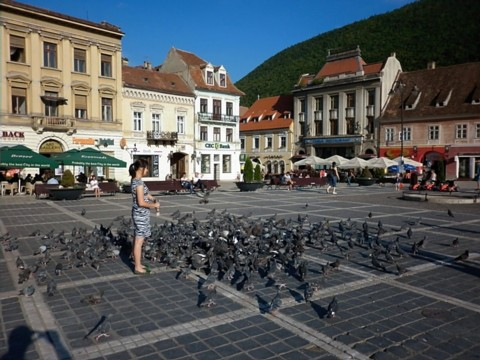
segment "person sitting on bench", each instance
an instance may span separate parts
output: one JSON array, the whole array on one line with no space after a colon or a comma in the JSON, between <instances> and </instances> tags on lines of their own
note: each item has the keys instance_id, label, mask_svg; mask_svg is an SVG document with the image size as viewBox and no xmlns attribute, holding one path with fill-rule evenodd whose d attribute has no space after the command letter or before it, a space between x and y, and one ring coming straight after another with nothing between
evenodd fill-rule
<instances>
[{"instance_id":1,"label":"person sitting on bench","mask_svg":"<svg viewBox=\"0 0 480 360\"><path fill-rule=\"evenodd\" d=\"M192 193L194 192L192 183L191 183L186 174L187 173L183 173L183 174L180 180L181 182L181 186L185 189Z\"/></svg>"},{"instance_id":2,"label":"person sitting on bench","mask_svg":"<svg viewBox=\"0 0 480 360\"><path fill-rule=\"evenodd\" d=\"M201 179L202 175L201 175L197 172L195 172L195 174L193 178L192 179L193 188L200 188L202 192L205 192L205 185Z\"/></svg>"}]
</instances>

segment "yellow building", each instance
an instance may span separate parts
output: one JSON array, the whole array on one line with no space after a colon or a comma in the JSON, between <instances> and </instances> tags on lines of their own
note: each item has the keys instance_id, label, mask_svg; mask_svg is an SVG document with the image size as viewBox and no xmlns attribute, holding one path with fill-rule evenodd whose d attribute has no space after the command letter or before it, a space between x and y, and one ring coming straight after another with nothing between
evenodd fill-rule
<instances>
[{"instance_id":1,"label":"yellow building","mask_svg":"<svg viewBox=\"0 0 480 360\"><path fill-rule=\"evenodd\" d=\"M128 160L128 154L119 148L122 135L122 103L121 99L122 79L121 41L124 34L118 27L105 22L95 23L12 1L0 2L0 12L3 25L0 29L1 49L0 77L1 81L0 128L3 144L22 144L36 151L47 155L72 149L79 149L90 146L96 146L109 155ZM95 172L101 176L114 178L117 173L126 173L124 169L105 168L85 169L76 167L76 171Z\"/></svg>"}]
</instances>

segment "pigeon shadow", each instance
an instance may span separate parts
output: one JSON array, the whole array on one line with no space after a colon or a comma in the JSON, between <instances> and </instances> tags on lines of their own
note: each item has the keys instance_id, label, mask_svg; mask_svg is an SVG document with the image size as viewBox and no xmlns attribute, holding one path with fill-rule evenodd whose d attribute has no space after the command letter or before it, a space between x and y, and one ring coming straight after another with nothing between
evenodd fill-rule
<instances>
[{"instance_id":1,"label":"pigeon shadow","mask_svg":"<svg viewBox=\"0 0 480 360\"><path fill-rule=\"evenodd\" d=\"M312 301L311 300L310 305L314 311L315 311L319 318L326 318L328 311L327 309L323 307Z\"/></svg>"},{"instance_id":2,"label":"pigeon shadow","mask_svg":"<svg viewBox=\"0 0 480 360\"><path fill-rule=\"evenodd\" d=\"M207 296L204 292L200 290L198 293L197 302L197 307L201 307L203 303L207 300L208 297Z\"/></svg>"},{"instance_id":3,"label":"pigeon shadow","mask_svg":"<svg viewBox=\"0 0 480 360\"><path fill-rule=\"evenodd\" d=\"M269 313L270 309L270 305L268 301L261 297L260 295L256 294L255 295L257 299L258 305L258 306L260 313L263 314Z\"/></svg>"},{"instance_id":4,"label":"pigeon shadow","mask_svg":"<svg viewBox=\"0 0 480 360\"><path fill-rule=\"evenodd\" d=\"M291 295L296 302L299 303L303 301L304 301L304 296L300 293L296 291L293 289L290 288L288 289Z\"/></svg>"}]
</instances>

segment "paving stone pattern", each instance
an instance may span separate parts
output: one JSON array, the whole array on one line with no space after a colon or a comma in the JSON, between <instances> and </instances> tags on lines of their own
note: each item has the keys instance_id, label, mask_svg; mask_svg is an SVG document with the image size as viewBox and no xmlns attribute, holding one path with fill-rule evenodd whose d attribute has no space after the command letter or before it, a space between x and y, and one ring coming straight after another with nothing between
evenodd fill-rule
<instances>
[{"instance_id":1,"label":"paving stone pattern","mask_svg":"<svg viewBox=\"0 0 480 360\"><path fill-rule=\"evenodd\" d=\"M161 196L161 217L152 216L152 223L160 225L173 221L170 215L177 210L183 215L190 213L200 221L205 221L210 210L226 211L235 216L263 219L273 217L298 223L298 218L308 217L304 225L328 221L339 237L339 247L328 241L326 246L309 242L303 257L308 263L307 280L319 287L310 302L306 303L304 297L305 284L294 274L283 273L285 288L279 291L282 301L279 311L271 314L265 307L277 293L275 285L260 273L253 280L253 289L246 289L240 278L217 280L216 306L199 308L205 274L195 271L185 278L176 270L156 262L151 264L152 275L134 276L131 262L123 256L107 259L96 269L87 262L81 267L77 259L66 259L65 250L58 246L45 253L36 254L47 240L42 237L48 233L70 235L73 229L90 232L96 227L115 225L112 221L117 216L130 217L131 195L121 194L114 197L86 198L75 201L53 201L26 196L0 197L0 315L0 359L323 359L479 359L480 349L480 204L453 205L406 202L390 187L340 187L337 195L327 195L324 189L305 189L301 191L261 190L254 193L240 193L228 182L211 195L209 203L203 206L195 195ZM379 260L387 269L383 272L372 264L372 243L367 241L350 248L338 228L339 221L349 219L361 230L364 223L368 224L370 234L375 234L381 224L385 230L379 240L384 247L398 239L405 256L394 258L407 271L399 276L396 266L380 256ZM32 269L40 260L46 262L47 280L35 273L24 283L18 284L20 270L14 264L19 255ZM95 339L95 328L107 316L110 327L109 336ZM328 305L334 296L340 305L337 315L331 319L326 316ZM85 296L103 293L102 302L93 305L83 302ZM57 291L52 297L47 294L47 281L52 278L56 281ZM20 290L31 284L37 289L31 297L20 295ZM412 245L424 238L425 245L416 255L412 255ZM456 263L453 259L468 248L470 255L466 261ZM65 265L60 275L54 275L57 263ZM338 259L341 266L323 275ZM453 219L447 215L447 207L456 215ZM412 230L412 237L406 236L409 226ZM456 237L460 245L451 246Z\"/></svg>"}]
</instances>

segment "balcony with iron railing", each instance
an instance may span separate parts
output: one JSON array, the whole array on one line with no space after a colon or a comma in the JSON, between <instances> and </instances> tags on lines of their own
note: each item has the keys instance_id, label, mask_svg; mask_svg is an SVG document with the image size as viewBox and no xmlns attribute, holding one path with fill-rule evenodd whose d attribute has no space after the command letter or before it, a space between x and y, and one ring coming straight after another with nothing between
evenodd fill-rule
<instances>
[{"instance_id":1,"label":"balcony with iron railing","mask_svg":"<svg viewBox=\"0 0 480 360\"><path fill-rule=\"evenodd\" d=\"M75 127L76 123L75 119L63 117L39 116L32 116L32 127L36 132L40 134L47 130L49 131L66 132L70 135L76 131Z\"/></svg>"},{"instance_id":2,"label":"balcony with iron railing","mask_svg":"<svg viewBox=\"0 0 480 360\"><path fill-rule=\"evenodd\" d=\"M177 142L178 140L178 132L162 131L147 131L147 141L158 143L168 143L172 144Z\"/></svg>"},{"instance_id":3,"label":"balcony with iron railing","mask_svg":"<svg viewBox=\"0 0 480 360\"><path fill-rule=\"evenodd\" d=\"M198 121L203 122L227 123L230 124L239 122L240 118L239 116L210 113L204 113L200 112L196 115L198 116Z\"/></svg>"}]
</instances>

